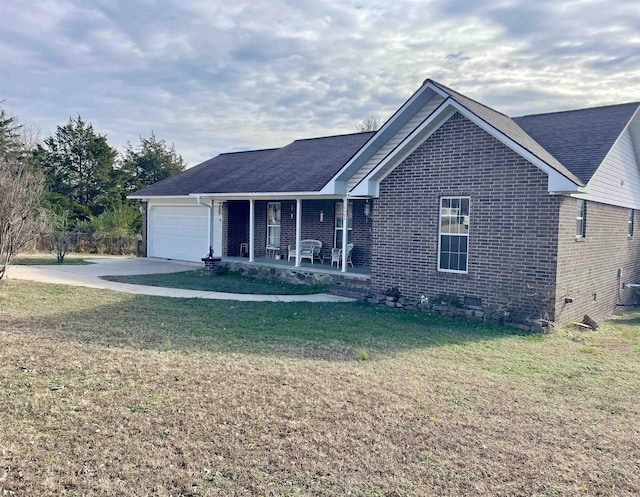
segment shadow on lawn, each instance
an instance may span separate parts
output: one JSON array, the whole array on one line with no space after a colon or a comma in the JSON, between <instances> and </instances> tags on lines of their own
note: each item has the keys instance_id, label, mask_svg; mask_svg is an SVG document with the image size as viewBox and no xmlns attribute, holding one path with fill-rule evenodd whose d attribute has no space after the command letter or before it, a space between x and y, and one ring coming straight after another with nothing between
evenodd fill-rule
<instances>
[{"instance_id":1,"label":"shadow on lawn","mask_svg":"<svg viewBox=\"0 0 640 497\"><path fill-rule=\"evenodd\" d=\"M80 341L107 345L128 346L146 349L230 352L313 358L340 361L358 358L361 350L373 357L383 357L405 350L445 346L474 341L490 340L521 333L514 329L428 315L419 311L386 308L361 302L351 303L274 303L215 301L135 296L121 302L99 305L87 310L20 319L24 327L38 326L39 331L52 331L58 336L61 330L69 337Z\"/></svg>"},{"instance_id":2,"label":"shadow on lawn","mask_svg":"<svg viewBox=\"0 0 640 497\"><path fill-rule=\"evenodd\" d=\"M632 326L640 326L640 307L636 306L628 306L620 309L612 320L614 322L617 324Z\"/></svg>"}]
</instances>

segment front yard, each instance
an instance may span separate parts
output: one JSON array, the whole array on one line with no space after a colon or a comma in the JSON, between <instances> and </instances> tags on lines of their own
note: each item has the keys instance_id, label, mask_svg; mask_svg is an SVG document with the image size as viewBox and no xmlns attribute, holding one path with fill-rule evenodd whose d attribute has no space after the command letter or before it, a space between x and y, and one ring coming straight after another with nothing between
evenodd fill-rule
<instances>
[{"instance_id":1,"label":"front yard","mask_svg":"<svg viewBox=\"0 0 640 497\"><path fill-rule=\"evenodd\" d=\"M103 276L102 278L111 281L133 284L196 290L249 294L288 295L303 295L327 292L329 289L328 285L316 285L294 284L275 279L259 279L245 276L235 272L230 272L218 274L209 274L201 270L192 270L172 273L117 276Z\"/></svg>"},{"instance_id":2,"label":"front yard","mask_svg":"<svg viewBox=\"0 0 640 497\"><path fill-rule=\"evenodd\" d=\"M141 496L256 495L271 496L342 495L364 496L495 495L595 495L628 496L640 494L640 312L606 322L599 332L563 331L547 336L518 334L512 330L364 304L247 303L143 297L92 289L9 281L0 285L0 495L126 495Z\"/></svg>"}]
</instances>

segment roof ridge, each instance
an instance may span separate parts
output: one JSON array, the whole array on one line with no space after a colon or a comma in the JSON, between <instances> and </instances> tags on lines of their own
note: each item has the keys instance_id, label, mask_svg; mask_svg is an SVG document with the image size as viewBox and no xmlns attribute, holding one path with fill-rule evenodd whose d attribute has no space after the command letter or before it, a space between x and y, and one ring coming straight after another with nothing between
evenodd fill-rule
<instances>
[{"instance_id":1,"label":"roof ridge","mask_svg":"<svg viewBox=\"0 0 640 497\"><path fill-rule=\"evenodd\" d=\"M340 134L336 134L316 137L304 138L296 139L291 143L300 142L298 141L316 140L321 139L338 137L345 136L363 135L366 134L375 133L378 131L366 131L362 132L357 132Z\"/></svg>"},{"instance_id":2,"label":"roof ridge","mask_svg":"<svg viewBox=\"0 0 640 497\"><path fill-rule=\"evenodd\" d=\"M579 108L575 109L569 109L557 111L539 113L531 114L526 114L512 117L512 119L515 119L527 117L542 116L574 112L607 108L624 106L629 105L636 105L640 106L640 101L636 101L634 102L630 102L615 104L604 105L600 105L592 107Z\"/></svg>"},{"instance_id":3,"label":"roof ridge","mask_svg":"<svg viewBox=\"0 0 640 497\"><path fill-rule=\"evenodd\" d=\"M428 78L424 83L430 82L435 85L447 92L452 94L459 95L491 111L511 119L511 117L506 114L491 107L477 100L450 88L445 85L434 80Z\"/></svg>"},{"instance_id":4,"label":"roof ridge","mask_svg":"<svg viewBox=\"0 0 640 497\"><path fill-rule=\"evenodd\" d=\"M272 148L256 149L240 151L230 152L223 152L217 155L219 156L226 155L241 154L245 153L258 152L271 151L278 150L283 147L274 147ZM214 158L216 157L211 157Z\"/></svg>"}]
</instances>

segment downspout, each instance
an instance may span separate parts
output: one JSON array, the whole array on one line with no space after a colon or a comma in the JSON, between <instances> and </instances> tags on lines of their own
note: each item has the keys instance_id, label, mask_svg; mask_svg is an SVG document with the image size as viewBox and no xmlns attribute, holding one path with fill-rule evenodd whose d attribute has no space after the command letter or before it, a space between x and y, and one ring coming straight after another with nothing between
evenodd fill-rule
<instances>
[{"instance_id":1,"label":"downspout","mask_svg":"<svg viewBox=\"0 0 640 497\"><path fill-rule=\"evenodd\" d=\"M209 241L209 255L213 255L213 248L214 220L213 205L215 201L211 200L210 204L202 202L200 194L196 198L198 204L205 206L209 209L209 222L208 231L209 231L208 235Z\"/></svg>"}]
</instances>

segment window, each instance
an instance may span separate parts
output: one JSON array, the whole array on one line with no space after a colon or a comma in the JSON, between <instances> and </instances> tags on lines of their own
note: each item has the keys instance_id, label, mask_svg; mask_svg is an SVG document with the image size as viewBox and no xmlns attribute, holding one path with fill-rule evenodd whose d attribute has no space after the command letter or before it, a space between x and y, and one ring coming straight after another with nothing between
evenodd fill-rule
<instances>
[{"instance_id":1,"label":"window","mask_svg":"<svg viewBox=\"0 0 640 497\"><path fill-rule=\"evenodd\" d=\"M629 211L628 228L628 237L632 237L634 233L634 209L630 209Z\"/></svg>"},{"instance_id":2,"label":"window","mask_svg":"<svg viewBox=\"0 0 640 497\"><path fill-rule=\"evenodd\" d=\"M335 212L335 234L334 247L338 248L342 248L343 234L343 202L337 202ZM352 243L353 206L353 202L348 202L348 211L347 215L348 219L347 226L347 243Z\"/></svg>"},{"instance_id":3,"label":"window","mask_svg":"<svg viewBox=\"0 0 640 497\"><path fill-rule=\"evenodd\" d=\"M280 238L281 216L281 204L278 202L269 202L267 208L267 247L280 247Z\"/></svg>"},{"instance_id":4,"label":"window","mask_svg":"<svg viewBox=\"0 0 640 497\"><path fill-rule=\"evenodd\" d=\"M467 273L468 268L468 243L470 220L470 197L441 197L440 214L438 270L442 271Z\"/></svg>"},{"instance_id":5,"label":"window","mask_svg":"<svg viewBox=\"0 0 640 497\"><path fill-rule=\"evenodd\" d=\"M586 208L586 201L582 199L578 199L577 207L576 230L576 238L581 239L585 237Z\"/></svg>"}]
</instances>

